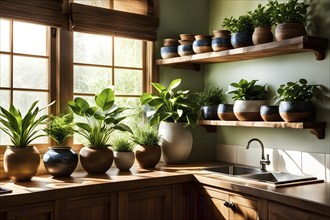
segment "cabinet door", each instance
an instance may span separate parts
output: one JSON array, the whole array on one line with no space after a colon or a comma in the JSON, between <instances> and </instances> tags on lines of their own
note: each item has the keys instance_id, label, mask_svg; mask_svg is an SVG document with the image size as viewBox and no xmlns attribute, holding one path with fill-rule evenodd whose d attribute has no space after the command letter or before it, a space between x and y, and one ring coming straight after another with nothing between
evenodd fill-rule
<instances>
[{"instance_id":1,"label":"cabinet door","mask_svg":"<svg viewBox=\"0 0 330 220\"><path fill-rule=\"evenodd\" d=\"M192 212L191 213L192 208L191 199L191 183L182 183L178 184L173 184L172 187L172 220L191 220Z\"/></svg>"},{"instance_id":2,"label":"cabinet door","mask_svg":"<svg viewBox=\"0 0 330 220\"><path fill-rule=\"evenodd\" d=\"M130 219L139 220L160 220L171 219L171 186L164 186L158 187L146 188L137 190L123 191L118 193L118 219L122 220L123 219L132 220Z\"/></svg>"},{"instance_id":3,"label":"cabinet door","mask_svg":"<svg viewBox=\"0 0 330 220\"><path fill-rule=\"evenodd\" d=\"M54 220L55 214L55 208L54 203L50 202L45 202L47 203L41 203L30 205L22 206L18 207L14 207L12 211L10 209L7 213L7 218L3 218L5 219L12 220Z\"/></svg>"},{"instance_id":4,"label":"cabinet door","mask_svg":"<svg viewBox=\"0 0 330 220\"><path fill-rule=\"evenodd\" d=\"M111 194L109 195L104 195L84 197L79 197L75 198L67 199L66 204L66 211L63 216L68 220L72 220L76 219L83 220L109 220L117 218L117 213L116 194ZM62 220L64 218L59 218Z\"/></svg>"},{"instance_id":5,"label":"cabinet door","mask_svg":"<svg viewBox=\"0 0 330 220\"><path fill-rule=\"evenodd\" d=\"M230 209L229 219L242 220L261 220L266 219L267 215L267 201L247 196L238 195L234 194L231 194L229 200L233 206L234 207Z\"/></svg>"}]
</instances>

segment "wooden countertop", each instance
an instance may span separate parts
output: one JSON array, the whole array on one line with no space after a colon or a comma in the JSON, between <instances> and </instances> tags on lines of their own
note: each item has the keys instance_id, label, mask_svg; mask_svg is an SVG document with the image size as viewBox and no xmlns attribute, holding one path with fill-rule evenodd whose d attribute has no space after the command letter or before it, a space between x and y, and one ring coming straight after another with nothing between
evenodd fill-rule
<instances>
[{"instance_id":1,"label":"wooden countertop","mask_svg":"<svg viewBox=\"0 0 330 220\"><path fill-rule=\"evenodd\" d=\"M204 167L221 166L226 164L219 162L208 162L206 163L195 163L180 165L167 165L162 163L158 164L156 168L151 170L147 170L134 166L130 171L122 172L115 168L111 168L106 174L100 175L90 175L83 171L74 172L71 177L65 178L55 178L48 175L36 176L29 182L23 182L1 181L0 186L13 190L13 193L4 194L0 194L0 207L4 209L8 207L24 204L27 200L31 202L40 202L44 198L61 199L64 195L79 196L84 195L84 190L88 193L93 192L93 194L120 191L155 186L195 181L212 186L267 199L302 208L322 214L330 216L330 183L315 183L306 185L292 186L277 188L272 185L234 177L222 176L203 170Z\"/></svg>"}]
</instances>

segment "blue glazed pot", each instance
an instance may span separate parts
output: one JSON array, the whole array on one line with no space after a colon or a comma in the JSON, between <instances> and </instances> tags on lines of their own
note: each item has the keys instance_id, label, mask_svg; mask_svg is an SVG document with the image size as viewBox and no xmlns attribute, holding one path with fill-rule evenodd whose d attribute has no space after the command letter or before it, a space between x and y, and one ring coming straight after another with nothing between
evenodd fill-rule
<instances>
[{"instance_id":1,"label":"blue glazed pot","mask_svg":"<svg viewBox=\"0 0 330 220\"><path fill-rule=\"evenodd\" d=\"M190 55L194 54L193 47L192 49L192 44L189 44L185 45L179 45L177 49L179 55L182 56Z\"/></svg>"},{"instance_id":2,"label":"blue glazed pot","mask_svg":"<svg viewBox=\"0 0 330 220\"><path fill-rule=\"evenodd\" d=\"M237 48L249 46L253 45L252 37L253 33L254 32L236 32L238 33L233 33L231 36L231 43L234 48Z\"/></svg>"},{"instance_id":3,"label":"blue glazed pot","mask_svg":"<svg viewBox=\"0 0 330 220\"><path fill-rule=\"evenodd\" d=\"M275 105L262 105L260 108L260 114L263 120L266 121L282 121L282 119L279 113L279 106Z\"/></svg>"},{"instance_id":4,"label":"blue glazed pot","mask_svg":"<svg viewBox=\"0 0 330 220\"><path fill-rule=\"evenodd\" d=\"M207 35L196 35L195 38L196 39L193 43L193 51L196 53L201 53L210 52L212 51L211 42L211 37Z\"/></svg>"},{"instance_id":5,"label":"blue glazed pot","mask_svg":"<svg viewBox=\"0 0 330 220\"><path fill-rule=\"evenodd\" d=\"M231 49L233 48L231 44L231 38L229 37L223 38L225 37L216 37L215 39L214 37L211 43L213 51L219 51Z\"/></svg>"},{"instance_id":6,"label":"blue glazed pot","mask_svg":"<svg viewBox=\"0 0 330 220\"><path fill-rule=\"evenodd\" d=\"M63 177L70 176L75 169L77 165L78 161L78 155L69 147L49 147L49 150L44 154L43 159L44 164L46 169L48 173L55 177Z\"/></svg>"},{"instance_id":7,"label":"blue glazed pot","mask_svg":"<svg viewBox=\"0 0 330 220\"><path fill-rule=\"evenodd\" d=\"M212 105L210 106L202 106L201 109L201 114L203 119L208 120L219 120L218 113L217 115L218 105Z\"/></svg>"},{"instance_id":8,"label":"blue glazed pot","mask_svg":"<svg viewBox=\"0 0 330 220\"><path fill-rule=\"evenodd\" d=\"M314 114L315 110L314 106L312 102L298 101L281 101L279 107L279 111L280 115L284 121L289 122L302 122L308 120L313 120L314 118Z\"/></svg>"},{"instance_id":9,"label":"blue glazed pot","mask_svg":"<svg viewBox=\"0 0 330 220\"><path fill-rule=\"evenodd\" d=\"M217 111L218 116L221 120L228 121L236 121L238 120L233 111L234 104L229 104L221 103L223 104L219 104Z\"/></svg>"},{"instance_id":10,"label":"blue glazed pot","mask_svg":"<svg viewBox=\"0 0 330 220\"><path fill-rule=\"evenodd\" d=\"M160 54L161 52L161 57L164 59L168 58L177 57L179 56L177 50L177 46L167 46L165 47L161 47Z\"/></svg>"}]
</instances>

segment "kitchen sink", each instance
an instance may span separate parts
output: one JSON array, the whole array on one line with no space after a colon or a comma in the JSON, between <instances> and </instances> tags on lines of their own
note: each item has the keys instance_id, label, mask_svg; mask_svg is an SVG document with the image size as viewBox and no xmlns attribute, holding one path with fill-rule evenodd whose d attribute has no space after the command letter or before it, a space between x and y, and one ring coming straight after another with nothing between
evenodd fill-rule
<instances>
[{"instance_id":1,"label":"kitchen sink","mask_svg":"<svg viewBox=\"0 0 330 220\"><path fill-rule=\"evenodd\" d=\"M218 173L230 175L240 175L253 174L264 173L264 172L257 168L253 168L241 166L231 165L233 166L215 167L211 168L207 168L203 169L206 170Z\"/></svg>"},{"instance_id":2,"label":"kitchen sink","mask_svg":"<svg viewBox=\"0 0 330 220\"><path fill-rule=\"evenodd\" d=\"M280 173L274 172L271 172L267 173L263 173L248 175L244 177L250 178L256 180L274 183L275 184L282 184L295 182L299 182L312 180L316 180L318 178L314 177L308 176L295 175L287 173Z\"/></svg>"}]
</instances>

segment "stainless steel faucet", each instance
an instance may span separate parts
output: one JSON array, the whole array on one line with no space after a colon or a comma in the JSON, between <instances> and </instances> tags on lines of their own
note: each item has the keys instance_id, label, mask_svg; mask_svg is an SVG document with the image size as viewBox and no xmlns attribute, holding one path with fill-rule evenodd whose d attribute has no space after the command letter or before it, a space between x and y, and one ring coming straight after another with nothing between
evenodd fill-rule
<instances>
[{"instance_id":1,"label":"stainless steel faucet","mask_svg":"<svg viewBox=\"0 0 330 220\"><path fill-rule=\"evenodd\" d=\"M269 155L268 153L267 155L267 159L265 158L264 151L264 146L262 142L258 139L256 138L254 138L248 141L246 149L249 149L249 147L251 143L251 142L256 141L260 143L262 149L262 153L260 163L262 172L263 171L267 171L266 169L266 165L269 165L270 164Z\"/></svg>"}]
</instances>

